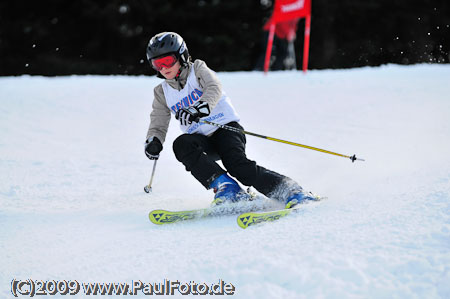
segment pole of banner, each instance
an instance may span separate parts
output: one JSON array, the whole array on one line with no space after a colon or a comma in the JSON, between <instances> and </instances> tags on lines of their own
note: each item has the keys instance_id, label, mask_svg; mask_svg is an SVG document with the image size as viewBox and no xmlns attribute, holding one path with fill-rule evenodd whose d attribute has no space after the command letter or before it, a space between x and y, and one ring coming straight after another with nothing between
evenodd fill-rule
<instances>
[{"instance_id":1,"label":"pole of banner","mask_svg":"<svg viewBox=\"0 0 450 299\"><path fill-rule=\"evenodd\" d=\"M303 71L305 74L308 68L309 50L310 36L311 16L311 14L308 14L305 19L305 25L304 40L303 67Z\"/></svg>"},{"instance_id":2,"label":"pole of banner","mask_svg":"<svg viewBox=\"0 0 450 299\"><path fill-rule=\"evenodd\" d=\"M275 28L275 23L272 23L270 26L268 40L266 51L264 67L264 73L267 74L269 67L270 60L272 49L274 36Z\"/></svg>"}]
</instances>

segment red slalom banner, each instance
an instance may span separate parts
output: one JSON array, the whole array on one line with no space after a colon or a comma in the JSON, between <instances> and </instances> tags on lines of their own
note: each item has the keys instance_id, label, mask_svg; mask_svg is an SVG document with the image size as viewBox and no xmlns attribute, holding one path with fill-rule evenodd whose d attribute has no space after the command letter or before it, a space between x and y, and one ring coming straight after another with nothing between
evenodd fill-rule
<instances>
[{"instance_id":1,"label":"red slalom banner","mask_svg":"<svg viewBox=\"0 0 450 299\"><path fill-rule=\"evenodd\" d=\"M277 23L295 20L301 18L305 18L304 46L303 55L303 72L306 72L308 66L309 48L311 17L311 0L275 0L274 9L271 17L264 27L269 27L269 34L265 57L264 72L267 73L268 71L270 58L272 50L274 35Z\"/></svg>"}]
</instances>

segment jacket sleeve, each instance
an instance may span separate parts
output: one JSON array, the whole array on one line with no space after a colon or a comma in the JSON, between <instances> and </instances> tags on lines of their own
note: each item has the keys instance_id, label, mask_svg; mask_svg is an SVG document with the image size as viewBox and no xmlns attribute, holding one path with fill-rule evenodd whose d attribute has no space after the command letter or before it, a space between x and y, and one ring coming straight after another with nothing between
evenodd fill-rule
<instances>
[{"instance_id":1,"label":"jacket sleeve","mask_svg":"<svg viewBox=\"0 0 450 299\"><path fill-rule=\"evenodd\" d=\"M214 71L209 68L204 61L196 59L194 63L194 70L199 84L203 90L203 94L200 101L204 101L208 103L211 111L213 110L219 101L222 95L222 86Z\"/></svg>"},{"instance_id":2,"label":"jacket sleeve","mask_svg":"<svg viewBox=\"0 0 450 299\"><path fill-rule=\"evenodd\" d=\"M147 134L146 140L153 136L157 137L162 143L164 143L168 129L171 117L171 113L169 107L167 106L165 97L163 92L162 85L157 85L154 90L154 98L152 106L152 111L150 115L150 123L149 128Z\"/></svg>"}]
</instances>

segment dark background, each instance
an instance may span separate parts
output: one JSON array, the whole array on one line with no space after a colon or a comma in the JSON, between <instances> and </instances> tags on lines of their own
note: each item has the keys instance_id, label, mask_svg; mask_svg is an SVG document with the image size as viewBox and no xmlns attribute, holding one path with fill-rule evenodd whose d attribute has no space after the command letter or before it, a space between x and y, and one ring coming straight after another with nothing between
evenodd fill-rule
<instances>
[{"instance_id":1,"label":"dark background","mask_svg":"<svg viewBox=\"0 0 450 299\"><path fill-rule=\"evenodd\" d=\"M269 0L129 0L111 0L105 1L83 0L43 0L37 1L8 0L0 2L0 75L15 75L122 74L136 75L143 74L154 74L145 58L145 49L150 37L162 31L175 31L184 37L192 56L206 61L210 67L216 71L252 70L261 52L265 50L262 27L272 12L273 3ZM312 20L309 68L313 69L373 66L389 63L405 64L424 63L450 63L450 0L312 0ZM300 20L296 43L297 65L301 69L304 20Z\"/></svg>"}]
</instances>

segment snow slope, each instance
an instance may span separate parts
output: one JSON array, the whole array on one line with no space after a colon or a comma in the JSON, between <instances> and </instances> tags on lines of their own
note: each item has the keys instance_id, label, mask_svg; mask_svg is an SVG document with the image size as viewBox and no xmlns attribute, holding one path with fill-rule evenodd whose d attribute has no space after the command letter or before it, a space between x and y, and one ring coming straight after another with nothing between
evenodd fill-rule
<instances>
[{"instance_id":1,"label":"snow slope","mask_svg":"<svg viewBox=\"0 0 450 299\"><path fill-rule=\"evenodd\" d=\"M242 125L249 131L365 158L367 162L358 162L248 136L248 156L264 166L292 177L307 189L329 198L325 201L305 206L300 214L244 230L236 226L236 216L208 219L160 227L148 222L148 212L153 209L186 209L207 207L214 196L192 178L176 160L171 149L171 142L181 133L173 119L165 147L157 166L152 195L142 191L150 177L152 163L144 156L143 145L148 123L154 86L161 80L154 77L82 76L50 78L25 76L0 78L0 298L11 298L11 280L76 280L80 282L125 282L138 281L159 283L165 280L213 284L221 280L235 285L235 298L450 298L450 65L387 66L376 68L312 71L305 76L298 72L272 72L267 77L258 72L218 73L224 87L242 117ZM77 297L84 297L81 289Z\"/></svg>"}]
</instances>

